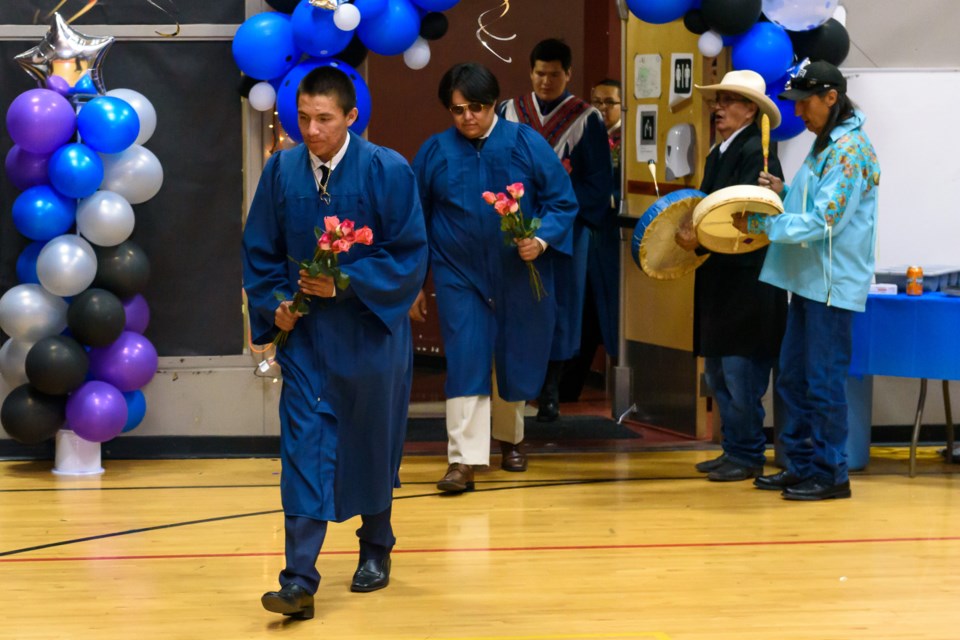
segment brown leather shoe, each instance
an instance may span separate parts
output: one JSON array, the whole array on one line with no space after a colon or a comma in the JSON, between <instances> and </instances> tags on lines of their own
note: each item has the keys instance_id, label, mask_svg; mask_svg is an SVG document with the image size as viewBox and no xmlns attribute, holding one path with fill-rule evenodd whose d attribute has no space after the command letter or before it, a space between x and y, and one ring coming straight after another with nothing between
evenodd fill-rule
<instances>
[{"instance_id":1,"label":"brown leather shoe","mask_svg":"<svg viewBox=\"0 0 960 640\"><path fill-rule=\"evenodd\" d=\"M520 443L516 444L503 441L499 441L500 449L502 455L501 464L501 468L506 471L515 472L522 472L527 470L527 455L520 450Z\"/></svg>"},{"instance_id":2,"label":"brown leather shoe","mask_svg":"<svg viewBox=\"0 0 960 640\"><path fill-rule=\"evenodd\" d=\"M452 493L460 493L474 489L474 473L471 466L461 463L451 463L444 477L436 485L439 490Z\"/></svg>"}]
</instances>

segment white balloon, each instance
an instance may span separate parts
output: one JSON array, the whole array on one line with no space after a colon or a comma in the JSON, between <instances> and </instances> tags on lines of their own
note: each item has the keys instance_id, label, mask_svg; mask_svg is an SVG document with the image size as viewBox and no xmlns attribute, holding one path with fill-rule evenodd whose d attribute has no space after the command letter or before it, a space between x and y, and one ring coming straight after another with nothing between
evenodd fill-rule
<instances>
[{"instance_id":1,"label":"white balloon","mask_svg":"<svg viewBox=\"0 0 960 640\"><path fill-rule=\"evenodd\" d=\"M106 95L119 98L130 104L139 117L140 125L140 132L133 144L143 145L152 136L155 131L157 122L157 117L155 109L150 101L144 96L138 92L130 89L119 88L108 91Z\"/></svg>"},{"instance_id":2,"label":"white balloon","mask_svg":"<svg viewBox=\"0 0 960 640\"><path fill-rule=\"evenodd\" d=\"M28 353L33 344L15 339L8 339L0 349L0 375L5 383L12 389L29 382L25 369L25 361Z\"/></svg>"},{"instance_id":3,"label":"white balloon","mask_svg":"<svg viewBox=\"0 0 960 640\"><path fill-rule=\"evenodd\" d=\"M61 333L68 326L66 317L68 305L63 299L52 294L38 284L19 284L8 290L0 299L0 327L8 336L31 344L45 337Z\"/></svg>"},{"instance_id":4,"label":"white balloon","mask_svg":"<svg viewBox=\"0 0 960 640\"><path fill-rule=\"evenodd\" d=\"M711 30L702 34L698 41L698 47L701 54L707 57L715 57L721 52L724 46L722 36L716 32Z\"/></svg>"},{"instance_id":5,"label":"white balloon","mask_svg":"<svg viewBox=\"0 0 960 640\"><path fill-rule=\"evenodd\" d=\"M80 200L77 210L77 229L85 238L95 245L107 247L118 245L128 239L132 233L135 225L135 219L134 212L130 203L118 194L111 191L99 190L88 198Z\"/></svg>"},{"instance_id":6,"label":"white balloon","mask_svg":"<svg viewBox=\"0 0 960 640\"><path fill-rule=\"evenodd\" d=\"M263 81L254 85L251 89L248 96L248 100L252 108L262 112L273 109L276 101L276 92L273 86L268 82Z\"/></svg>"},{"instance_id":7,"label":"white balloon","mask_svg":"<svg viewBox=\"0 0 960 640\"><path fill-rule=\"evenodd\" d=\"M846 25L847 13L846 8L842 5L838 5L835 10L832 17L835 20L845 27Z\"/></svg>"},{"instance_id":8,"label":"white balloon","mask_svg":"<svg viewBox=\"0 0 960 640\"><path fill-rule=\"evenodd\" d=\"M91 245L79 235L66 234L52 239L41 250L37 260L37 274L41 284L47 291L58 296L71 296L79 294L91 285L97 273L97 257Z\"/></svg>"},{"instance_id":9,"label":"white balloon","mask_svg":"<svg viewBox=\"0 0 960 640\"><path fill-rule=\"evenodd\" d=\"M140 204L154 197L160 190L163 180L163 170L158 158L146 148L136 144L117 154L100 154L104 164L104 178L100 189L115 192L132 204Z\"/></svg>"},{"instance_id":10,"label":"white balloon","mask_svg":"<svg viewBox=\"0 0 960 640\"><path fill-rule=\"evenodd\" d=\"M354 4L340 4L334 12L333 21L338 28L343 31L351 31L357 28L361 19L361 15L359 10Z\"/></svg>"},{"instance_id":11,"label":"white balloon","mask_svg":"<svg viewBox=\"0 0 960 640\"><path fill-rule=\"evenodd\" d=\"M405 63L410 69L417 70L424 68L429 63L431 56L431 52L428 41L421 37L417 37L414 43L404 52L403 57Z\"/></svg>"},{"instance_id":12,"label":"white balloon","mask_svg":"<svg viewBox=\"0 0 960 640\"><path fill-rule=\"evenodd\" d=\"M788 31L806 31L816 28L829 20L833 15L840 0L762 0L762 11L765 16Z\"/></svg>"}]
</instances>

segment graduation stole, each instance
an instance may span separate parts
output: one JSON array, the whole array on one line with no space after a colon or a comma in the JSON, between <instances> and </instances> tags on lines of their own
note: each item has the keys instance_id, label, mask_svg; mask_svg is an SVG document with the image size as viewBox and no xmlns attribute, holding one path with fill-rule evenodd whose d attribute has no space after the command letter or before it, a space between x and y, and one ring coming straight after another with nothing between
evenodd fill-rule
<instances>
[{"instance_id":1,"label":"graduation stole","mask_svg":"<svg viewBox=\"0 0 960 640\"><path fill-rule=\"evenodd\" d=\"M590 108L589 104L579 98L571 97L558 107L554 111L543 123L541 121L536 108L535 98L533 94L525 94L515 100L517 114L519 122L530 125L548 141L551 146L555 148L557 143L582 114Z\"/></svg>"}]
</instances>

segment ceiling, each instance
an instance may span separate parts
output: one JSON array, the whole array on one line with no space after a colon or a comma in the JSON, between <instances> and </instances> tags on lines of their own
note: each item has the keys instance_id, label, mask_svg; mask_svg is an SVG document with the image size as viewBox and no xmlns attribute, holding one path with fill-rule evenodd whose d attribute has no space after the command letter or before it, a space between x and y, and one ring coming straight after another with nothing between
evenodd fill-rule
<instances>
[{"instance_id":1,"label":"ceiling","mask_svg":"<svg viewBox=\"0 0 960 640\"><path fill-rule=\"evenodd\" d=\"M956 0L840 0L846 11L846 27L851 39L850 53L842 66L850 68L960 68L960 35L957 31L960 24L960 3Z\"/></svg>"}]
</instances>

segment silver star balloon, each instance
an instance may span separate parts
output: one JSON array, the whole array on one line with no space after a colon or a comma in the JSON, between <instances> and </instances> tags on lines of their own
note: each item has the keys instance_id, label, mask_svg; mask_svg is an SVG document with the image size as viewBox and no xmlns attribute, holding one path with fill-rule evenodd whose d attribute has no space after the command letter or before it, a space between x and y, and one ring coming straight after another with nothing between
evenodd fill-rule
<instances>
[{"instance_id":1,"label":"silver star balloon","mask_svg":"<svg viewBox=\"0 0 960 640\"><path fill-rule=\"evenodd\" d=\"M308 0L313 7L330 10L335 10L338 6L338 0Z\"/></svg>"},{"instance_id":2,"label":"silver star balloon","mask_svg":"<svg viewBox=\"0 0 960 640\"><path fill-rule=\"evenodd\" d=\"M106 93L100 73L100 66L115 38L111 36L103 37L88 36L72 29L59 13L55 13L50 29L38 45L14 58L28 74L36 78L41 87L46 87L49 77L56 76L65 80L71 89L71 93Z\"/></svg>"}]
</instances>

